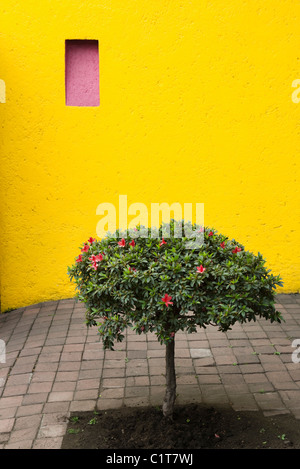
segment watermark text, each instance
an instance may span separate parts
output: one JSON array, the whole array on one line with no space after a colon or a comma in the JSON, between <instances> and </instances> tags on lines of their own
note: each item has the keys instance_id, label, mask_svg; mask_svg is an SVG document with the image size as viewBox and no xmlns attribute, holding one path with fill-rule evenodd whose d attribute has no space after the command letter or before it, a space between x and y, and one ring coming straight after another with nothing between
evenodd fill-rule
<instances>
[{"instance_id":1,"label":"watermark text","mask_svg":"<svg viewBox=\"0 0 300 469\"><path fill-rule=\"evenodd\" d=\"M127 195L119 195L119 202L118 211L114 204L110 203L103 203L99 204L96 210L96 214L102 217L97 224L96 229L97 236L101 239L108 234L113 235L118 229L120 238L127 231L131 232L132 237L149 237L149 221L151 226L150 238L159 238L159 227L163 223L163 237L166 238L170 237L170 220L174 219L174 238L186 238L186 249L197 249L203 244L204 236L204 203L198 203L194 204L190 203L179 204L179 202L175 202L170 205L166 202L150 204L150 214L145 203L132 203L128 208ZM195 225L201 229L193 229L193 220L195 220ZM136 231L136 226L143 227ZM128 217L135 217L130 219L130 222ZM184 224L181 223L184 219Z\"/></svg>"}]
</instances>

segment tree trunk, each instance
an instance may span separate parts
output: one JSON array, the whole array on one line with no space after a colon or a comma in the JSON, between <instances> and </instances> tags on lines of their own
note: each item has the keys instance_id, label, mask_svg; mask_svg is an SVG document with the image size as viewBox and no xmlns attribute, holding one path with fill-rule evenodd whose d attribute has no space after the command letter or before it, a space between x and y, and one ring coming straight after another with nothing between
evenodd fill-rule
<instances>
[{"instance_id":1,"label":"tree trunk","mask_svg":"<svg viewBox=\"0 0 300 469\"><path fill-rule=\"evenodd\" d=\"M176 397L176 386L175 363L175 336L166 346L166 391L162 408L164 417L168 418L172 420L173 416L174 405Z\"/></svg>"}]
</instances>

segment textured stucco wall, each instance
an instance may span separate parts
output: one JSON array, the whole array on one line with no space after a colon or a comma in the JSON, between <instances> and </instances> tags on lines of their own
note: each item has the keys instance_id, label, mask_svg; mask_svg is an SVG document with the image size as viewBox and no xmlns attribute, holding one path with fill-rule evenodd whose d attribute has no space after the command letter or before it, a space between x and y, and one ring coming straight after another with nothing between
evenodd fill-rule
<instances>
[{"instance_id":1,"label":"textured stucco wall","mask_svg":"<svg viewBox=\"0 0 300 469\"><path fill-rule=\"evenodd\" d=\"M65 272L78 253L77 247L90 236L96 236L96 207L103 202L118 204L119 194L127 194L128 203L188 202L205 204L205 223L241 242L252 252L262 252L273 272L283 275L285 292L299 291L299 193L300 107L292 101L292 82L300 76L300 5L298 0L218 0L162 1L98 0L81 1L67 0L3 0L0 9L0 78L6 83L6 103L0 103L1 134L1 294L2 310L42 301L73 296L74 290ZM98 39L100 63L100 107L70 107L65 105L65 39Z\"/></svg>"}]
</instances>

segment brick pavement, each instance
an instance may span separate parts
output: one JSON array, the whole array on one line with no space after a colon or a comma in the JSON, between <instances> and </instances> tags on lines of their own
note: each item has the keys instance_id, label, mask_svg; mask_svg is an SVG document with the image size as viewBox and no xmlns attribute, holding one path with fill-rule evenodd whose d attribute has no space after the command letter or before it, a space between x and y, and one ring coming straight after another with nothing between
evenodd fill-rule
<instances>
[{"instance_id":1,"label":"brick pavement","mask_svg":"<svg viewBox=\"0 0 300 469\"><path fill-rule=\"evenodd\" d=\"M0 363L0 449L37 449L60 448L70 412L100 410L125 406L161 405L165 390L165 372L164 349L153 334L139 336L128 330L125 342L116 345L116 351L103 351L96 328L87 329L84 323L84 306L71 299L33 305L0 315L0 339L6 343L6 363ZM266 416L283 413L288 413L300 420L300 363L292 361L292 353L298 350L292 346L293 339L300 339L300 294L277 295L277 308L281 310L286 322L279 325L262 320L242 325L236 324L230 332L222 333L212 326L189 335L183 332L176 334L177 404L195 402L231 406L236 410L262 410Z\"/></svg>"}]
</instances>

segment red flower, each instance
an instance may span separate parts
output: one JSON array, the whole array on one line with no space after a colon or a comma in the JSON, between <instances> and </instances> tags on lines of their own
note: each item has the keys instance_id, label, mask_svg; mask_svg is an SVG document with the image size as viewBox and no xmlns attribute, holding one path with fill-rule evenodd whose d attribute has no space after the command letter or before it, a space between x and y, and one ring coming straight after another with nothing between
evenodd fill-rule
<instances>
[{"instance_id":1,"label":"red flower","mask_svg":"<svg viewBox=\"0 0 300 469\"><path fill-rule=\"evenodd\" d=\"M93 264L92 267L95 270L97 270L98 266L98 263L103 260L103 256L101 254L95 255L93 255L88 259L91 260Z\"/></svg>"},{"instance_id":2,"label":"red flower","mask_svg":"<svg viewBox=\"0 0 300 469\"><path fill-rule=\"evenodd\" d=\"M207 269L202 266L202 265L199 267L197 267L198 272L202 273Z\"/></svg>"},{"instance_id":3,"label":"red flower","mask_svg":"<svg viewBox=\"0 0 300 469\"><path fill-rule=\"evenodd\" d=\"M160 244L161 247L163 244L167 244L165 240L164 239L163 237L162 240Z\"/></svg>"},{"instance_id":4,"label":"red flower","mask_svg":"<svg viewBox=\"0 0 300 469\"><path fill-rule=\"evenodd\" d=\"M162 299L162 300L168 308L169 303L170 304L173 305L173 302L169 301L173 298L167 294L165 294L165 295Z\"/></svg>"},{"instance_id":5,"label":"red flower","mask_svg":"<svg viewBox=\"0 0 300 469\"><path fill-rule=\"evenodd\" d=\"M96 241L96 239L91 237L88 239L89 244L90 243L91 244Z\"/></svg>"},{"instance_id":6,"label":"red flower","mask_svg":"<svg viewBox=\"0 0 300 469\"><path fill-rule=\"evenodd\" d=\"M76 258L76 262L82 262L82 255L79 255L77 259Z\"/></svg>"},{"instance_id":7,"label":"red flower","mask_svg":"<svg viewBox=\"0 0 300 469\"><path fill-rule=\"evenodd\" d=\"M174 337L175 336L175 332L171 332L170 335L170 337Z\"/></svg>"},{"instance_id":8,"label":"red flower","mask_svg":"<svg viewBox=\"0 0 300 469\"><path fill-rule=\"evenodd\" d=\"M225 247L225 242L222 242L220 245L220 247L224 249Z\"/></svg>"},{"instance_id":9,"label":"red flower","mask_svg":"<svg viewBox=\"0 0 300 469\"><path fill-rule=\"evenodd\" d=\"M99 262L103 260L103 256L100 254L96 255L97 256L93 255L88 259L91 260L93 262Z\"/></svg>"},{"instance_id":10,"label":"red flower","mask_svg":"<svg viewBox=\"0 0 300 469\"><path fill-rule=\"evenodd\" d=\"M126 243L124 238L122 238L122 240L118 242L118 245L121 247L125 247Z\"/></svg>"},{"instance_id":11,"label":"red flower","mask_svg":"<svg viewBox=\"0 0 300 469\"><path fill-rule=\"evenodd\" d=\"M83 248L82 247L81 252L88 252L89 250L89 245L85 244Z\"/></svg>"},{"instance_id":12,"label":"red flower","mask_svg":"<svg viewBox=\"0 0 300 469\"><path fill-rule=\"evenodd\" d=\"M135 241L133 240L128 244L133 247L135 246Z\"/></svg>"},{"instance_id":13,"label":"red flower","mask_svg":"<svg viewBox=\"0 0 300 469\"><path fill-rule=\"evenodd\" d=\"M210 237L214 235L212 234L214 234L211 230L208 235Z\"/></svg>"},{"instance_id":14,"label":"red flower","mask_svg":"<svg viewBox=\"0 0 300 469\"><path fill-rule=\"evenodd\" d=\"M232 253L236 253L241 251L241 248L237 247L233 250L232 249Z\"/></svg>"}]
</instances>

